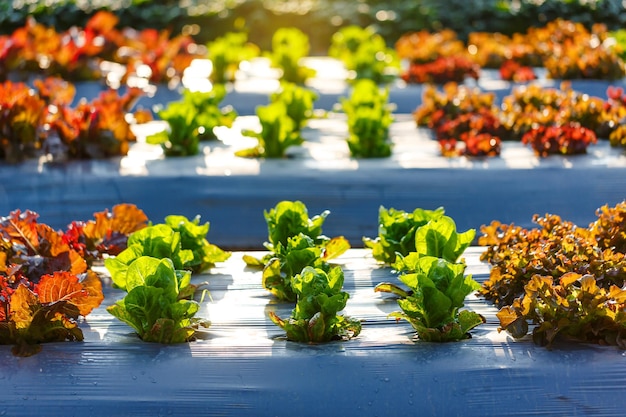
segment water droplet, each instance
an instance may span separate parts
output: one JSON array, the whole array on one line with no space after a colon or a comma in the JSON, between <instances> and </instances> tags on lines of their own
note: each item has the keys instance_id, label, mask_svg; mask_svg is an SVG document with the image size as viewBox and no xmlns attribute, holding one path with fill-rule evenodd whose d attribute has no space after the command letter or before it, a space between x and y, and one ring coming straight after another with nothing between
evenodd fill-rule
<instances>
[{"instance_id":1,"label":"water droplet","mask_svg":"<svg viewBox=\"0 0 626 417\"><path fill-rule=\"evenodd\" d=\"M135 380L137 380L137 376L136 375L132 375L132 379Z\"/></svg>"},{"instance_id":2,"label":"water droplet","mask_svg":"<svg viewBox=\"0 0 626 417\"><path fill-rule=\"evenodd\" d=\"M93 383L94 386L97 386L98 384L97 380L96 382L95 380Z\"/></svg>"},{"instance_id":3,"label":"water droplet","mask_svg":"<svg viewBox=\"0 0 626 417\"><path fill-rule=\"evenodd\" d=\"M384 382L389 382L390 380L390 379L386 377L382 379Z\"/></svg>"}]
</instances>

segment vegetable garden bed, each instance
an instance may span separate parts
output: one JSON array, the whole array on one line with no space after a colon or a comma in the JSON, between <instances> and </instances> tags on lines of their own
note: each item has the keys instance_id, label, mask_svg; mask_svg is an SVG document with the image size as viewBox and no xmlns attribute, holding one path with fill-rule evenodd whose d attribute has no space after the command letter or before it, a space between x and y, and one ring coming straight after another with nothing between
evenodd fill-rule
<instances>
[{"instance_id":1,"label":"vegetable garden bed","mask_svg":"<svg viewBox=\"0 0 626 417\"><path fill-rule=\"evenodd\" d=\"M488 322L472 330L472 338L460 342L439 344L415 341L412 326L386 317L398 308L394 297L374 293L373 287L381 281L397 281L389 268L380 267L366 250L352 249L335 260L345 272L344 290L351 294L345 312L364 320L362 333L353 340L319 345L306 345L283 340L284 332L270 321L266 314L271 311L286 317L294 304L277 302L260 286L260 271L246 268L239 251L207 273L193 276L193 284L209 280L212 299L203 301L198 315L212 321L211 327L195 342L168 346L141 342L129 327L112 317L105 309L124 294L104 284L105 301L82 324L84 343L48 343L40 353L30 358L15 358L7 345L0 350L4 365L0 377L2 415L39 416L43 411L48 416L197 415L226 415L287 416L316 414L373 416L378 415L403 415L417 412L432 415L586 415L621 416L626 403L622 394L626 365L624 353L614 347L580 344L555 343L551 351L533 344L530 336L517 341L497 329L496 307L471 295L466 300L466 307L485 316ZM484 248L472 247L465 252L468 273L481 282L488 277L488 266L477 259ZM265 252L245 252L259 257Z\"/></svg>"},{"instance_id":2,"label":"vegetable garden bed","mask_svg":"<svg viewBox=\"0 0 626 417\"><path fill-rule=\"evenodd\" d=\"M546 78L541 69L501 67L517 77L539 76L537 83L551 91L530 88L498 108L468 87L494 93L499 102L523 84L501 81L493 70L483 69L478 80L475 63L448 57L425 63L417 44L446 37L452 50L460 46L448 33L404 38L401 49L410 60L406 81L455 76L477 78L440 89L394 81L387 90L374 83L348 82L344 65L335 59L305 58L318 72L297 65L307 43L294 32L280 31L273 57L245 62L228 85L196 96L168 89L149 84L180 77L185 87L211 90L206 60L195 60L183 71L153 71L142 86L155 95L142 104L169 106L155 112L162 121L130 123L128 100L112 92L95 98L105 84L81 83L77 95L96 100L69 108L71 87L56 79L36 84L37 96L23 85L4 83L6 117L1 156L15 164L0 166L0 212L34 210L45 223L59 229L118 203L133 203L145 210L147 217L126 205L110 218L106 212L96 213L96 223L73 223L62 236L44 225L35 226L32 212L2 218L5 243L0 255L3 277L3 343L14 343L13 353L24 357L40 351L39 343L84 338L84 343L50 343L31 359L9 357L9 349L0 351L10 372L0 374L3 401L0 414L53 415L198 415L308 415L379 415L419 413L453 415L588 414L621 415L624 356L617 348L568 343L566 336L624 347L623 310L623 208L607 209L623 200L626 187L623 120L626 109L623 81L572 81L570 89ZM105 255L104 300L91 266L94 246ZM477 244L493 245L490 258L479 258L482 249L474 246L464 254L468 267L457 258L474 239L474 230L488 224ZM610 57L608 78L622 77L624 64ZM210 227L187 221L197 215L211 222L211 242L199 239ZM192 296L197 285L208 280L211 299ZM588 225L601 205L604 214L593 231L572 227ZM542 232L503 227L497 221L530 228L534 220L545 228ZM465 295L478 290L502 309L472 294L461 312ZM214 106L224 97L239 115ZM561 68L543 51L547 72ZM127 228L135 230L123 252L120 247ZM165 218L167 223L144 228L148 219ZM374 261L373 256L402 271L402 276ZM270 64L283 59L283 79ZM319 235L328 210L333 213L323 227L333 240ZM370 68L380 83L390 75ZM425 340L462 340L435 346ZM447 73L447 62L466 73ZM415 209L412 215L382 208ZM35 117L25 129L23 113ZM224 125L204 129L223 116ZM324 345L290 341L333 341ZM402 233L410 220L420 225ZM321 215L308 220L306 208ZM409 250L404 259L392 251ZM135 112L134 121L150 118ZM55 270L39 274L44 265ZM544 301L544 289L554 297ZM78 159L122 155L95 160Z\"/></svg>"},{"instance_id":3,"label":"vegetable garden bed","mask_svg":"<svg viewBox=\"0 0 626 417\"><path fill-rule=\"evenodd\" d=\"M592 221L595 209L605 204L613 205L623 200L626 187L626 159L621 148L612 148L606 139L590 146L586 155L537 157L529 147L517 142L505 142L501 156L485 158L446 158L440 155L439 146L426 129L418 129L409 114L393 114L396 120L390 128L393 153L389 158L358 159L349 157L345 119L341 114L312 120L303 132L305 143L290 150L291 159L251 159L236 157L233 152L250 146L255 140L241 135L239 127L254 128L258 123L254 116L241 116L233 128L218 131L221 141L206 142L200 155L182 158L163 158L160 146L135 143L126 157L55 164L31 160L15 165L0 165L0 212L7 214L17 208L37 211L44 221L56 228L64 228L74 219L89 219L94 212L126 202L142 207L150 218L163 218L170 213L181 213L191 218L197 214L212 222L212 238L218 245L229 248L250 249L259 248L267 235L260 212L282 200L302 200L313 211L332 210L327 226L332 230L341 230L354 246L359 246L361 237L376 235L376 216L380 205L410 210L415 207L434 208L444 206L462 229L477 228L496 219L529 227L533 214L558 213L565 219L584 226ZM417 100L417 90L403 89L398 92ZM150 124L139 129L150 130Z\"/></svg>"}]
</instances>

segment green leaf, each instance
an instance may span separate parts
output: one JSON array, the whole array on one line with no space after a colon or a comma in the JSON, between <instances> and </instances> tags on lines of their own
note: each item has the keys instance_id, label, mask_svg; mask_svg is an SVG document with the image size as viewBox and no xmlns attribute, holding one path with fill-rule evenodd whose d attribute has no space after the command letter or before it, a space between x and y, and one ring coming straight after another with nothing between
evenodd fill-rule
<instances>
[{"instance_id":1,"label":"green leaf","mask_svg":"<svg viewBox=\"0 0 626 417\"><path fill-rule=\"evenodd\" d=\"M196 273L202 272L213 266L218 262L222 262L228 259L232 253L224 251L215 245L209 243L205 236L209 233L210 224L207 222L201 225L199 215L191 221L185 217L180 215L170 215L165 218L165 224L169 226L172 230L180 234L180 244L183 251L191 251L192 259L186 258L182 259L184 268L190 269Z\"/></svg>"},{"instance_id":2,"label":"green leaf","mask_svg":"<svg viewBox=\"0 0 626 417\"><path fill-rule=\"evenodd\" d=\"M347 251L351 247L349 241L343 236L333 238L324 245L324 250L322 255L323 259L327 261L336 258Z\"/></svg>"},{"instance_id":3,"label":"green leaf","mask_svg":"<svg viewBox=\"0 0 626 417\"><path fill-rule=\"evenodd\" d=\"M128 267L132 261L142 256L143 254L143 248L138 245L130 246L113 258L108 258L104 260L104 264L110 275L115 286L121 289L126 290L127 283L126 283Z\"/></svg>"},{"instance_id":4,"label":"green leaf","mask_svg":"<svg viewBox=\"0 0 626 417\"><path fill-rule=\"evenodd\" d=\"M486 322L485 318L478 313L466 310L464 310L459 313L458 319L461 329L462 333L468 333L469 331L477 326Z\"/></svg>"},{"instance_id":5,"label":"green leaf","mask_svg":"<svg viewBox=\"0 0 626 417\"><path fill-rule=\"evenodd\" d=\"M303 269L301 273L295 276L292 281L292 287L297 295L296 305L289 320L283 320L270 312L271 321L286 330L288 339L303 342L326 342L335 337L349 338L360 333L360 322L337 315L338 312L344 308L349 297L348 293L340 291L343 283L343 272L340 267L332 268L328 274L322 269L308 266Z\"/></svg>"},{"instance_id":6,"label":"green leaf","mask_svg":"<svg viewBox=\"0 0 626 417\"><path fill-rule=\"evenodd\" d=\"M317 312L311 318L308 322L307 331L309 340L314 341L321 341L325 339L326 325L326 321L323 313Z\"/></svg>"},{"instance_id":7,"label":"green leaf","mask_svg":"<svg viewBox=\"0 0 626 417\"><path fill-rule=\"evenodd\" d=\"M279 243L286 247L288 243L288 238L293 237L301 233L312 238L315 242L325 238L320 237L322 230L322 225L330 211L325 211L320 214L309 219L307 207L301 201L281 201L272 210L263 212L268 226L268 234L269 240L272 245L276 245Z\"/></svg>"},{"instance_id":8,"label":"green leaf","mask_svg":"<svg viewBox=\"0 0 626 417\"><path fill-rule=\"evenodd\" d=\"M461 234L456 233L456 226L452 218L443 215L441 218L429 221L427 224L418 228L415 234L415 251L420 255L425 255L443 258L451 262L456 262L460 256L471 243L475 234L475 230L471 229Z\"/></svg>"},{"instance_id":9,"label":"green leaf","mask_svg":"<svg viewBox=\"0 0 626 417\"><path fill-rule=\"evenodd\" d=\"M279 258L272 258L264 267L262 275L262 284L264 288L279 299L291 301L295 301L296 297L288 276L281 269L281 262Z\"/></svg>"},{"instance_id":10,"label":"green leaf","mask_svg":"<svg viewBox=\"0 0 626 417\"><path fill-rule=\"evenodd\" d=\"M442 217L445 211L441 207L435 210L416 209L412 212L407 212L393 208L387 209L382 206L379 208L378 225L378 237L375 239L370 239L364 238L364 242L367 247L372 249L372 254L377 261L390 265L395 262L397 254L405 256L415 251L415 233L417 229L432 220Z\"/></svg>"},{"instance_id":11,"label":"green leaf","mask_svg":"<svg viewBox=\"0 0 626 417\"><path fill-rule=\"evenodd\" d=\"M146 256L142 256L131 263L128 268L127 275L127 290L129 293L136 287L146 286L155 287L163 289L163 295L172 301L176 300L179 290L177 278L173 264L171 260L167 258L159 259Z\"/></svg>"},{"instance_id":12,"label":"green leaf","mask_svg":"<svg viewBox=\"0 0 626 417\"><path fill-rule=\"evenodd\" d=\"M467 337L467 331L482 323L482 317L458 311L464 304L465 297L470 293L479 289L480 285L469 276L464 276L465 264L455 264L444 259L431 256L413 256L408 263L415 272L401 275L398 279L410 288L410 292L405 291L393 284L385 283L379 285L375 290L392 292L402 297L397 301L403 313L395 313L393 317L406 319L414 328L422 340L443 342L453 340L459 340Z\"/></svg>"},{"instance_id":13,"label":"green leaf","mask_svg":"<svg viewBox=\"0 0 626 417\"><path fill-rule=\"evenodd\" d=\"M135 329L139 336L142 340L147 331L152 328L157 319L161 317L161 306L160 299L163 292L163 288L140 286L133 289L120 301L106 310Z\"/></svg>"},{"instance_id":14,"label":"green leaf","mask_svg":"<svg viewBox=\"0 0 626 417\"><path fill-rule=\"evenodd\" d=\"M375 292L385 292L394 294L402 298L405 298L409 296L409 293L398 286L392 283L387 282L383 282L378 284L374 289Z\"/></svg>"},{"instance_id":15,"label":"green leaf","mask_svg":"<svg viewBox=\"0 0 626 417\"><path fill-rule=\"evenodd\" d=\"M256 258L250 255L246 254L245 253L242 257L243 261L245 262L247 266L252 267L261 267L261 268L265 266L265 261L262 259Z\"/></svg>"}]
</instances>

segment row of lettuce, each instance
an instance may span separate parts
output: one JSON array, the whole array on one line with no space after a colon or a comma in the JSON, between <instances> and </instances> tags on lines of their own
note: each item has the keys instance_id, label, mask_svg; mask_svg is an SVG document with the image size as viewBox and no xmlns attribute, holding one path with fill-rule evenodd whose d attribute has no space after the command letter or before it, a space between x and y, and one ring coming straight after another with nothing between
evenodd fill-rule
<instances>
[{"instance_id":1,"label":"row of lettuce","mask_svg":"<svg viewBox=\"0 0 626 417\"><path fill-rule=\"evenodd\" d=\"M109 1L55 0L10 0L0 4L0 33L8 33L20 26L31 16L44 23L62 30L79 25L99 10L111 11L120 18L120 25L138 28L168 28L178 32L196 24L201 28L194 37L200 41L208 41L236 27L244 27L260 46L270 45L272 28L288 25L299 27L311 36L315 53L325 53L332 33L342 26L354 24L373 25L391 43L403 33L424 29L429 30L454 29L466 40L469 33L478 29L490 32L500 32L508 34L523 33L528 27L542 24L558 17L564 18L590 25L594 22L603 22L613 29L622 28L626 19L624 6L620 0L589 1L585 0L521 0L514 2L491 0L469 3L463 0L450 0L444 3L436 0L418 0L410 2L394 2L382 0L314 0L296 3L279 0L245 0L213 2L208 3L204 0L166 0L148 3L144 0Z\"/></svg>"},{"instance_id":2,"label":"row of lettuce","mask_svg":"<svg viewBox=\"0 0 626 417\"><path fill-rule=\"evenodd\" d=\"M560 338L626 347L626 200L613 207L604 206L598 209L596 222L581 228L554 215L536 216L537 230L496 222L482 227L478 244L486 247L480 259L491 264L489 279L481 285L465 272L464 250L474 242L476 230L457 232L454 221L442 209L405 211L380 207L378 237L362 239L376 261L398 273L398 282L380 282L373 290L392 294L401 310L389 316L408 321L422 341L443 342L467 339L472 329L485 322L485 318L472 310L462 310L466 297L474 291L499 306L500 329L519 339L530 333L537 344L550 346ZM78 321L100 305L104 298L100 277L91 269L95 262L103 260L114 287L125 292L125 296L107 307L108 312L131 327L143 342L180 343L194 340L198 331L211 325L208 320L196 317L208 288L192 283L191 277L229 259L232 254L207 241L209 224L176 215L168 216L163 223L154 224L134 205L122 204L94 215L94 220L72 222L65 231L57 231L38 221L37 213L16 211L0 220L0 344L12 344L14 354L27 357L40 351L42 343L84 340ZM362 320L338 314L345 308L350 295L343 289L344 274L341 266L331 263L351 247L344 237L329 238L321 233L328 211L310 218L306 206L300 201L282 201L264 214L268 229L267 253L261 258L244 255L245 264L260 271L261 284L275 299L296 304L287 319L270 312L269 319L284 330L289 341L318 343L355 338L362 330Z\"/></svg>"},{"instance_id":3,"label":"row of lettuce","mask_svg":"<svg viewBox=\"0 0 626 417\"><path fill-rule=\"evenodd\" d=\"M348 25L335 30L328 47L328 55L340 59L351 73L350 79L369 78L379 83L391 80L399 76L407 82L434 82L461 81L466 77L479 78L481 68L500 68L504 79L520 81L535 77L532 67L544 67L550 78L561 79L583 78L618 79L625 75L623 59L626 54L623 32L610 32L606 25L598 23L588 27L573 21L558 18L544 24L510 36L495 32L471 32L466 40L460 39L455 31L449 29L434 31L413 29L396 38L392 49L373 26ZM22 26L9 35L0 35L0 79L21 72L60 76L76 80L99 79L107 75L102 62L113 62L124 68L123 81L135 74L158 83L179 79L193 59L208 58L214 63L213 82L230 81L240 62L259 56L269 57L275 67L281 69L283 80L299 83L314 75L314 71L300 65L299 60L310 53L310 36L297 27L277 25L271 34L271 44L264 49L249 41L247 32L235 29L205 44L196 42L193 36L201 27L189 27L175 35L170 30L119 28L119 18L111 12L99 11L81 26L75 26L63 32L36 22L32 17ZM400 60L405 60L409 66L401 68Z\"/></svg>"},{"instance_id":4,"label":"row of lettuce","mask_svg":"<svg viewBox=\"0 0 626 417\"><path fill-rule=\"evenodd\" d=\"M621 87L608 86L606 99L576 92L567 81L558 88L545 87L535 84L517 86L500 103L496 102L495 93L483 93L477 88L451 83L439 88L430 85L424 89L421 103L413 113L417 127L429 128L439 144L442 156L494 157L500 155L504 142L519 141L531 147L536 156L585 154L589 146L601 139L607 139L612 147L626 147L626 95ZM56 161L124 156L137 139L131 126L154 121L152 112L140 109L130 114L131 109L142 94L139 89L131 88L121 97L115 89L104 92L90 103L84 100L72 108L76 87L56 77L34 82L35 90L22 83L0 83L0 158L12 163L40 157ZM217 140L215 129L222 127L232 128L239 114L230 106L220 106L228 91L223 84L215 84L209 92L184 90L180 99L155 108L157 118L165 123L163 130L146 137L147 142L161 147L165 156L191 156L199 154L201 144ZM256 113L261 130L242 130L242 134L256 139L258 144L251 148L234 150L236 156L250 158L285 158L291 148L303 145L306 141L302 131L311 119L317 117L315 103L320 96L313 89L283 81L278 91L268 97L269 105L257 106ZM393 143L389 130L394 121L393 107L389 100L389 89L364 78L353 85L348 96L340 97L332 111L346 116L347 131L346 144L352 158L384 158L393 154Z\"/></svg>"},{"instance_id":5,"label":"row of lettuce","mask_svg":"<svg viewBox=\"0 0 626 417\"><path fill-rule=\"evenodd\" d=\"M555 78L621 78L624 70L614 39L598 25L591 33L579 24L560 20L509 39L503 35L475 33L466 45L450 32L409 34L398 40L395 50L386 47L380 36L368 28L347 27L337 32L329 53L343 62L349 71L352 90L349 97L341 99L335 110L346 113L349 133L347 144L352 158L388 157L392 152L389 128L393 121L388 89L380 85L396 77L400 58L410 61L409 71L401 76L408 81L435 83L462 82L467 76L478 77L476 66L499 67L507 80L526 81L534 80L533 65L573 65L577 70L564 69L551 75ZM46 73L68 75L54 68L75 65L77 71L87 68L102 68L81 61L97 58L114 60L127 67L118 83L137 71L153 82L178 79L194 58L208 56L214 68L210 76L214 84L210 92L184 91L179 101L155 107L156 116L167 123L166 130L149 138L149 142L161 145L166 156L185 156L198 154L200 141L215 138L214 127L232 125L238 113L231 107L218 107L228 91L223 84L233 81L240 63L260 54L243 33L230 33L208 45L208 51L197 52L191 39L150 32L115 31L116 16L103 12L95 15L83 29L54 37L55 32L33 22L0 42L0 60L6 67L6 75L53 68ZM583 153L600 138L608 138L613 146L626 145L624 98L620 88L608 87L606 100L575 92L566 84L559 90L532 85L519 86L498 106L493 95L456 84L446 84L441 92L433 86L426 88L421 104L414 113L417 125L432 128L443 156L498 156L504 140L519 140L530 145L538 156ZM13 163L38 157L56 160L125 156L136 137L130 125L154 119L153 111L142 109L129 113L143 93L139 87L129 87L123 96L111 88L90 102L82 100L74 107L76 86L59 78L35 79L31 86L21 82L5 81L0 87L0 158ZM243 132L259 139L256 147L236 151L240 157L284 158L289 147L303 144L302 129L313 114L317 93L304 85L316 71L302 65L302 58L308 54L308 37L295 28L279 28L273 35L272 51L266 53L274 67L281 69L281 89L270 97L268 106L259 106L256 111L262 127L261 132ZM68 60L64 65L52 63L52 58Z\"/></svg>"}]
</instances>

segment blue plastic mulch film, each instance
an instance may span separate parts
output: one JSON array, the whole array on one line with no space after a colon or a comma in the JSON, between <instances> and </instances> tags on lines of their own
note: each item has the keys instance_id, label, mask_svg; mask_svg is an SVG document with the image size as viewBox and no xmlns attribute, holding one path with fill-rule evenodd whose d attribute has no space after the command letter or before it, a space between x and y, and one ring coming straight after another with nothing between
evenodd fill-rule
<instances>
[{"instance_id":1,"label":"blue plastic mulch film","mask_svg":"<svg viewBox=\"0 0 626 417\"><path fill-rule=\"evenodd\" d=\"M344 290L351 294L343 314L363 320L362 334L351 340L315 345L286 341L282 330L268 319L269 310L287 318L294 305L276 302L261 285L260 271L245 267L240 251L208 273L192 277L195 283L208 281L212 299L203 301L198 315L213 322L194 342L168 346L141 342L130 328L106 312L105 308L123 296L123 291L112 289L105 278L105 302L80 324L85 334L84 342L47 343L39 354L26 358L13 357L10 346L0 346L0 414L10 416L154 416L158 415L289 416L343 415L348 416L426 415L439 416L508 416L623 415L626 399L622 394L626 379L626 354L614 347L559 342L551 350L535 345L529 337L516 340L497 330L496 306L472 294L466 298L465 308L482 314L488 321L471 331L472 339L441 344L418 341L411 325L386 317L390 312L398 310L396 299L388 294L374 293L373 287L380 282L398 280L392 270L377 264L366 249L352 249L335 260L345 273ZM488 277L488 265L477 259L484 248L470 247L465 253L467 272L480 282ZM258 257L262 252L247 252Z\"/></svg>"}]
</instances>

